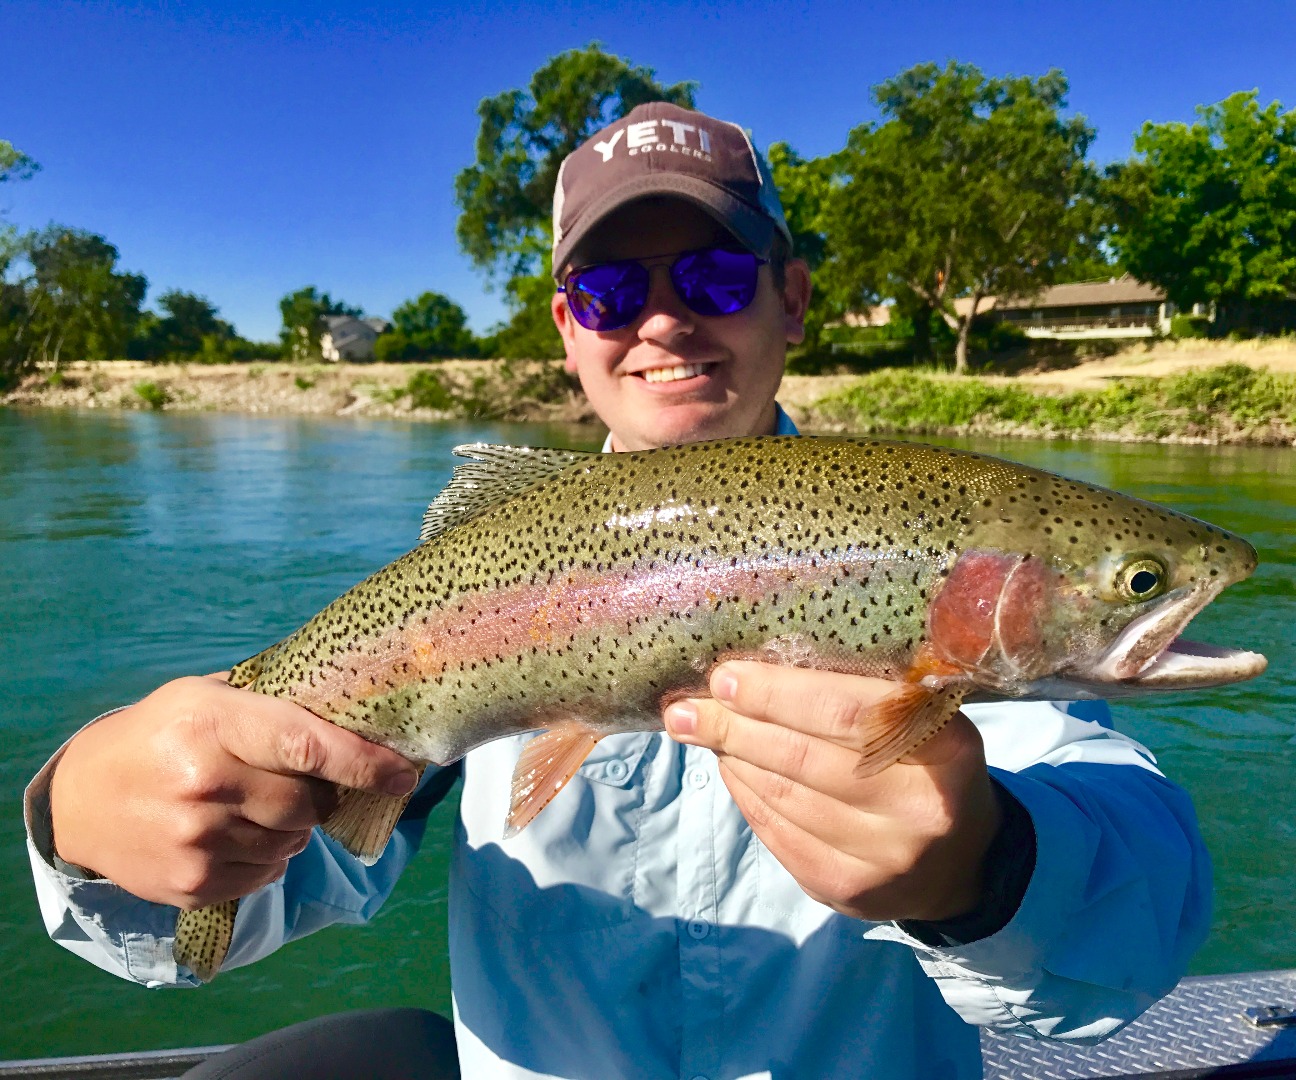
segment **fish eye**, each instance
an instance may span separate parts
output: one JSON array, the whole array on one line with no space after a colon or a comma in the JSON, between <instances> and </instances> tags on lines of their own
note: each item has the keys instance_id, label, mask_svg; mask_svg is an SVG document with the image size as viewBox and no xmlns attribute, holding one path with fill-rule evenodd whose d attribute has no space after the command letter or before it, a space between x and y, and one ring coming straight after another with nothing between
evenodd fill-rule
<instances>
[{"instance_id":1,"label":"fish eye","mask_svg":"<svg viewBox=\"0 0 1296 1080\"><path fill-rule=\"evenodd\" d=\"M1162 563L1150 557L1140 556L1132 559L1123 564L1117 572L1115 583L1116 590L1122 599L1133 601L1142 601L1155 597L1163 591L1168 575L1166 569Z\"/></svg>"}]
</instances>

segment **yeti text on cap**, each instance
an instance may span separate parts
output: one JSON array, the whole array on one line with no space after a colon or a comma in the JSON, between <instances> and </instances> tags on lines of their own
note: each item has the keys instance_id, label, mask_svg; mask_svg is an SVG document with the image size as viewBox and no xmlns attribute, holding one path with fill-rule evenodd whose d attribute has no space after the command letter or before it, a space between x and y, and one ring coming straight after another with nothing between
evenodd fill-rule
<instances>
[{"instance_id":1,"label":"yeti text on cap","mask_svg":"<svg viewBox=\"0 0 1296 1080\"><path fill-rule=\"evenodd\" d=\"M609 139L593 144L593 148L598 151L603 162L609 161L624 135L626 139L624 145L631 157L641 152L662 152L681 153L710 161L711 142L709 133L704 129L678 120L656 119L632 123L614 133ZM670 128L672 137L670 144L665 142L666 134L658 131L658 125Z\"/></svg>"}]
</instances>

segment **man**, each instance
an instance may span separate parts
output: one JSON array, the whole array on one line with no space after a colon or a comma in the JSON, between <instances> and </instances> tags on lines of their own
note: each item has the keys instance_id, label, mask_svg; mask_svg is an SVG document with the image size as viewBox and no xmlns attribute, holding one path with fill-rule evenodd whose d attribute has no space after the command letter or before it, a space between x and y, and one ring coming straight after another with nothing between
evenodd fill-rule
<instances>
[{"instance_id":1,"label":"man","mask_svg":"<svg viewBox=\"0 0 1296 1080\"><path fill-rule=\"evenodd\" d=\"M852 776L867 707L891 688L879 680L753 663L723 663L710 677L711 698L671 705L664 734L605 737L564 792L519 836L502 838L511 772L525 737L498 740L467 755L452 874L450 939L458 1054L468 1077L972 1077L980 1075L977 1027L1059 1039L1102 1038L1172 987L1207 928L1210 872L1186 795L1163 779L1137 744L1048 702L971 706L910 757L866 781ZM328 814L334 782L397 793L414 784L407 763L283 701L262 698L209 679L180 680L80 731L28 789L33 864L50 933L96 964L150 985L195 982L170 959L175 910L243 895L227 967L250 962L323 923L368 918L416 847L421 821L409 813L379 863L367 872L311 828ZM555 197L555 319L573 370L609 430L609 451L794 430L775 402L787 343L799 341L810 290L806 266L795 258L770 175L741 128L656 102L599 132L565 161ZM413 805L433 801L454 779L452 770L431 771Z\"/></svg>"}]
</instances>

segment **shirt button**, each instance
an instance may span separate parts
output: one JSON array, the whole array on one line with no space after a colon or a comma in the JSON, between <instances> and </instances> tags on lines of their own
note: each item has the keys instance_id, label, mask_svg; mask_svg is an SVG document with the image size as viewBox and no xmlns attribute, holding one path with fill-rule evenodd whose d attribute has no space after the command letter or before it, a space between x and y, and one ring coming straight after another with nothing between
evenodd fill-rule
<instances>
[{"instance_id":1,"label":"shirt button","mask_svg":"<svg viewBox=\"0 0 1296 1080\"><path fill-rule=\"evenodd\" d=\"M709 1080L709 1078L703 1075L699 1074L691 1078L691 1080Z\"/></svg>"},{"instance_id":2,"label":"shirt button","mask_svg":"<svg viewBox=\"0 0 1296 1080\"><path fill-rule=\"evenodd\" d=\"M613 781L618 782L625 779L628 774L629 769L627 764L623 760L615 759L608 762L606 766L606 774L608 778Z\"/></svg>"},{"instance_id":3,"label":"shirt button","mask_svg":"<svg viewBox=\"0 0 1296 1080\"><path fill-rule=\"evenodd\" d=\"M708 771L703 768L699 767L691 770L688 776L690 785L695 789L700 790L704 788L708 785L710 777Z\"/></svg>"},{"instance_id":4,"label":"shirt button","mask_svg":"<svg viewBox=\"0 0 1296 1080\"><path fill-rule=\"evenodd\" d=\"M709 934L710 927L707 922L700 920L691 920L688 924L688 933L695 939L700 940L705 938Z\"/></svg>"}]
</instances>

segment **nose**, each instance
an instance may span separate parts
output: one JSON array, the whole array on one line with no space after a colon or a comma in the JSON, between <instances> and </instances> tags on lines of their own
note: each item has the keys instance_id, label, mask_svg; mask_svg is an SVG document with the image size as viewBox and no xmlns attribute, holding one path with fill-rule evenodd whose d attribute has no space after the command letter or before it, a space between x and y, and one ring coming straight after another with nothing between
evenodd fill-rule
<instances>
[{"instance_id":1,"label":"nose","mask_svg":"<svg viewBox=\"0 0 1296 1080\"><path fill-rule=\"evenodd\" d=\"M670 278L669 266L663 263L649 266L650 283L646 303L638 321L637 333L641 340L667 343L692 333L696 326L696 316L683 302L678 295Z\"/></svg>"}]
</instances>

